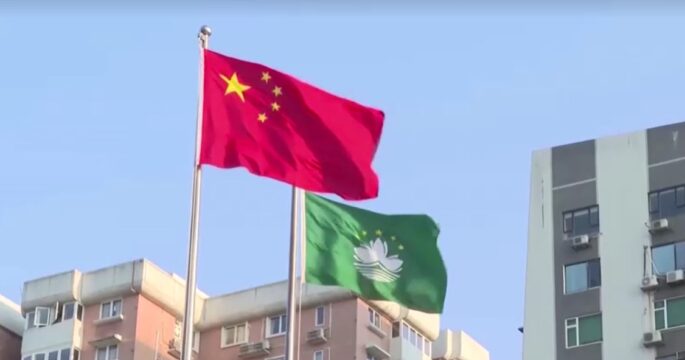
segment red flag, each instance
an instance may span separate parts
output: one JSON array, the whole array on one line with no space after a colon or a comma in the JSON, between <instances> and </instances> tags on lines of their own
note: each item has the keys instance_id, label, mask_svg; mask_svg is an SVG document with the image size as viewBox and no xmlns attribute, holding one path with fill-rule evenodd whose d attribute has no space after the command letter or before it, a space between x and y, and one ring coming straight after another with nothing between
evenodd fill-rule
<instances>
[{"instance_id":1,"label":"red flag","mask_svg":"<svg viewBox=\"0 0 685 360\"><path fill-rule=\"evenodd\" d=\"M245 167L251 173L285 182L312 192L334 193L345 199L358 200L378 197L378 178L371 165L382 131L384 116L383 112L331 94L307 84L293 77L262 65L231 58L205 49L204 56L204 104L200 163L223 168Z\"/></svg>"}]
</instances>

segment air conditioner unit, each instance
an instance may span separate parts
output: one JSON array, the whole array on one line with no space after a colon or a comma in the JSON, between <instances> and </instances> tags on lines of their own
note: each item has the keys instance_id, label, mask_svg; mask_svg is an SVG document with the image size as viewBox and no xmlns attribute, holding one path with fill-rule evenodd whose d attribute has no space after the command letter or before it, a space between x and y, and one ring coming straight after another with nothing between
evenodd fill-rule
<instances>
[{"instance_id":1,"label":"air conditioner unit","mask_svg":"<svg viewBox=\"0 0 685 360\"><path fill-rule=\"evenodd\" d=\"M644 333L643 338L643 343L645 347L651 347L659 345L663 343L662 337L660 331L656 331L652 332Z\"/></svg>"},{"instance_id":2,"label":"air conditioner unit","mask_svg":"<svg viewBox=\"0 0 685 360\"><path fill-rule=\"evenodd\" d=\"M308 342L312 344L316 344L323 343L327 341L327 329L319 328L321 329L316 329L308 332L307 335L307 342Z\"/></svg>"},{"instance_id":3,"label":"air conditioner unit","mask_svg":"<svg viewBox=\"0 0 685 360\"><path fill-rule=\"evenodd\" d=\"M577 249L582 249L590 246L590 239L589 235L578 235L580 236L576 236L571 239L572 244L572 248Z\"/></svg>"},{"instance_id":4,"label":"air conditioner unit","mask_svg":"<svg viewBox=\"0 0 685 360\"><path fill-rule=\"evenodd\" d=\"M642 279L641 288L644 291L649 291L654 289L658 287L659 285L658 279L656 275L649 275L651 276L646 276Z\"/></svg>"},{"instance_id":5,"label":"air conditioner unit","mask_svg":"<svg viewBox=\"0 0 685 360\"><path fill-rule=\"evenodd\" d=\"M669 228L668 219L663 218L665 219L660 219L651 221L649 225L649 232L652 233L657 233L668 229Z\"/></svg>"},{"instance_id":6,"label":"air conditioner unit","mask_svg":"<svg viewBox=\"0 0 685 360\"><path fill-rule=\"evenodd\" d=\"M268 340L264 340L259 342L247 344L240 346L239 353L239 357L244 358L261 357L259 356L269 355L271 348L270 344Z\"/></svg>"},{"instance_id":7,"label":"air conditioner unit","mask_svg":"<svg viewBox=\"0 0 685 360\"><path fill-rule=\"evenodd\" d=\"M667 273L666 278L668 284L676 284L685 281L685 274L683 270L682 269L678 269L678 270L671 271Z\"/></svg>"}]
</instances>

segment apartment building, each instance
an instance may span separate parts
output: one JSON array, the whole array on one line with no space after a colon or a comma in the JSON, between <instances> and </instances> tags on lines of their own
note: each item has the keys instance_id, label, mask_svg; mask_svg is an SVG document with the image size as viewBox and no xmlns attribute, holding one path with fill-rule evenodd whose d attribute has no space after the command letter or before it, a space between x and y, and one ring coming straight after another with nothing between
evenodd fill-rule
<instances>
[{"instance_id":1,"label":"apartment building","mask_svg":"<svg viewBox=\"0 0 685 360\"><path fill-rule=\"evenodd\" d=\"M0 360L9 359L20 359L22 335L24 328L24 320L21 314L20 306L14 303L0 294Z\"/></svg>"},{"instance_id":2,"label":"apartment building","mask_svg":"<svg viewBox=\"0 0 685 360\"><path fill-rule=\"evenodd\" d=\"M149 261L142 259L86 273L75 270L25 282L21 307L26 317L26 328L21 350L22 360L174 360L180 356L185 283L179 276L165 272ZM338 287L306 286L302 287L302 305L297 319L299 359L326 360L334 359L399 360L489 360L489 355L485 349L463 332L440 331L439 315L410 311L392 302L365 301ZM193 338L194 355L197 360L283 359L287 321L285 310L287 287L285 281L229 294L210 297L199 291L196 299L195 334Z\"/></svg>"},{"instance_id":3,"label":"apartment building","mask_svg":"<svg viewBox=\"0 0 685 360\"><path fill-rule=\"evenodd\" d=\"M524 360L615 360L672 360L685 359L685 202L685 122L626 134L559 146L534 152L532 159L524 320Z\"/></svg>"}]
</instances>

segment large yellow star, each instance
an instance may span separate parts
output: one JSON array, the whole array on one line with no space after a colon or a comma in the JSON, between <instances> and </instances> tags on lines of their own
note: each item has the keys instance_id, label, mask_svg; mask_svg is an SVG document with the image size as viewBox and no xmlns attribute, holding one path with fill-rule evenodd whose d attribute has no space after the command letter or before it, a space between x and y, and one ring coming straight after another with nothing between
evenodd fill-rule
<instances>
[{"instance_id":1,"label":"large yellow star","mask_svg":"<svg viewBox=\"0 0 685 360\"><path fill-rule=\"evenodd\" d=\"M242 102L245 102L243 91L244 92L248 90L252 87L246 85L239 82L236 71L234 72L230 79L221 73L220 76L227 84L226 90L225 91L225 95L229 95L231 93L235 93L238 95Z\"/></svg>"}]
</instances>

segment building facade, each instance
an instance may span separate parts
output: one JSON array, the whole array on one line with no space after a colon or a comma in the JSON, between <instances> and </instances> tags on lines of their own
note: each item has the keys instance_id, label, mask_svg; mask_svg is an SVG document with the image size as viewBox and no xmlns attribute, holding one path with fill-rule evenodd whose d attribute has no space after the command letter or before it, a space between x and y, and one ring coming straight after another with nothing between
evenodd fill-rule
<instances>
[{"instance_id":1,"label":"building facade","mask_svg":"<svg viewBox=\"0 0 685 360\"><path fill-rule=\"evenodd\" d=\"M180 356L185 284L178 276L165 272L148 260L137 260L99 270L83 273L76 270L29 281L24 284L21 308L26 318L21 353L21 360L175 360ZM297 350L299 359L326 360L336 359L379 360L383 359L402 360L488 360L489 356L483 347L461 332L439 331L439 316L408 310L392 302L366 301L341 288L303 285L302 304L296 323L299 339ZM193 349L196 360L235 360L248 359L283 360L287 321L285 303L287 290L285 281L247 290L213 297L197 292Z\"/></svg>"},{"instance_id":2,"label":"building facade","mask_svg":"<svg viewBox=\"0 0 685 360\"><path fill-rule=\"evenodd\" d=\"M20 306L14 303L8 299L0 295L0 360L9 359L20 359L22 338L24 327L24 320L21 314Z\"/></svg>"},{"instance_id":3,"label":"building facade","mask_svg":"<svg viewBox=\"0 0 685 360\"><path fill-rule=\"evenodd\" d=\"M643 360L651 359L666 360L685 359L685 215L685 122L637 132L555 147L534 152L532 159L524 320L523 360L598 360L602 359Z\"/></svg>"}]
</instances>

